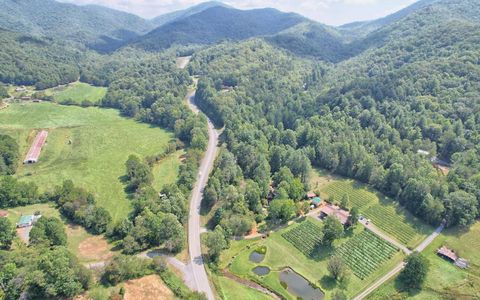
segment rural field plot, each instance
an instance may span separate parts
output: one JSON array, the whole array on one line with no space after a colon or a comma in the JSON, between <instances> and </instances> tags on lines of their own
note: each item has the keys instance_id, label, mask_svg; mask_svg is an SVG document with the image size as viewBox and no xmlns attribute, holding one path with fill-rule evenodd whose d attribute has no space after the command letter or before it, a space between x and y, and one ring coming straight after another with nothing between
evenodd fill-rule
<instances>
[{"instance_id":1,"label":"rural field plot","mask_svg":"<svg viewBox=\"0 0 480 300\"><path fill-rule=\"evenodd\" d=\"M83 108L75 106L65 106L48 103L31 103L26 105L15 104L4 110L0 111L0 133L10 135L18 141L20 148L22 161L30 146L31 138L31 132L37 129L47 129L49 133L47 143L43 149L38 163L30 165L20 165L16 175L20 180L35 182L39 187L41 191L47 191L60 184L67 179L71 179L75 184L84 188L93 193L99 205L106 208L111 214L114 222L125 218L132 209L125 190L125 184L120 180L125 174L125 163L129 155L134 154L143 157L163 152L173 135L162 129L121 117L119 112L113 109ZM168 172L162 172L162 166L155 171L162 176L172 178ZM166 165L172 172L176 170Z\"/></svg>"},{"instance_id":2,"label":"rural field plot","mask_svg":"<svg viewBox=\"0 0 480 300\"><path fill-rule=\"evenodd\" d=\"M377 204L372 206L365 211L363 213L366 218L371 219L374 224L381 229L386 233L400 242L405 245L409 246L412 240L418 236L418 232L411 226L407 222L404 212L400 213L397 212L397 207L393 205L383 205Z\"/></svg>"},{"instance_id":3,"label":"rural field plot","mask_svg":"<svg viewBox=\"0 0 480 300\"><path fill-rule=\"evenodd\" d=\"M97 104L107 93L107 88L103 87L96 87L85 83L78 82L72 83L66 86L59 87L50 89L46 91L46 95L53 95L55 101L61 103L70 102L76 104L82 104L82 102L87 101L93 104Z\"/></svg>"},{"instance_id":4,"label":"rural field plot","mask_svg":"<svg viewBox=\"0 0 480 300\"><path fill-rule=\"evenodd\" d=\"M350 207L356 207L360 209L367 207L372 204L378 202L378 197L374 194L361 187L356 185L355 181L351 180L344 180L340 181L336 181L329 184L325 187L323 191L327 194L330 200L333 198L336 201L340 201L344 195L349 195Z\"/></svg>"},{"instance_id":5,"label":"rural field plot","mask_svg":"<svg viewBox=\"0 0 480 300\"><path fill-rule=\"evenodd\" d=\"M312 258L315 252L321 244L322 240L321 227L308 220L306 220L296 227L282 234L283 239L284 238L307 257Z\"/></svg>"},{"instance_id":6,"label":"rural field plot","mask_svg":"<svg viewBox=\"0 0 480 300\"><path fill-rule=\"evenodd\" d=\"M367 230L365 230L338 248L336 249L335 254L339 256L348 266L356 276L363 280L366 278L385 262L389 260L398 250L397 248L374 234Z\"/></svg>"},{"instance_id":7,"label":"rural field plot","mask_svg":"<svg viewBox=\"0 0 480 300\"><path fill-rule=\"evenodd\" d=\"M340 201L344 194L349 195L350 207L358 207L361 214L365 217L372 220L373 224L390 236L406 246L412 249L416 246L429 234L433 231L433 229L412 215L398 204L392 200L387 198L380 194L369 190L367 186L357 183L353 180L341 180L333 181L327 184L322 190L331 199L332 196L335 201Z\"/></svg>"}]
</instances>

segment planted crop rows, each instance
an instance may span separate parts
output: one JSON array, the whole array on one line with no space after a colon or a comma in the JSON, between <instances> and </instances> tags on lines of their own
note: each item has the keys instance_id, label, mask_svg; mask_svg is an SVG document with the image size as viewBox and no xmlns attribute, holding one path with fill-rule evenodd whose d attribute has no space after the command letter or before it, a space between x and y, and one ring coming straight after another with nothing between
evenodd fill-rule
<instances>
[{"instance_id":1,"label":"planted crop rows","mask_svg":"<svg viewBox=\"0 0 480 300\"><path fill-rule=\"evenodd\" d=\"M395 208L396 207L390 206L375 205L367 209L364 213L365 217L372 220L375 225L380 228L386 233L405 245L407 245L411 240L417 236L417 232L410 226L406 222L400 215L396 213Z\"/></svg>"},{"instance_id":2,"label":"planted crop rows","mask_svg":"<svg viewBox=\"0 0 480 300\"><path fill-rule=\"evenodd\" d=\"M331 199L333 197L335 201L340 201L345 194L349 195L350 207L356 207L360 209L366 207L372 203L377 202L377 197L376 195L361 188L356 188L353 181L339 181L329 184L325 189L325 191Z\"/></svg>"},{"instance_id":3,"label":"planted crop rows","mask_svg":"<svg viewBox=\"0 0 480 300\"><path fill-rule=\"evenodd\" d=\"M336 250L335 252L348 266L356 276L363 280L371 274L380 266L391 258L398 250L397 248L369 231L366 230L351 239Z\"/></svg>"},{"instance_id":4,"label":"planted crop rows","mask_svg":"<svg viewBox=\"0 0 480 300\"><path fill-rule=\"evenodd\" d=\"M321 227L308 220L303 222L298 226L282 234L282 237L286 239L290 243L306 256L308 257L312 257L315 251L321 244L323 235Z\"/></svg>"}]
</instances>

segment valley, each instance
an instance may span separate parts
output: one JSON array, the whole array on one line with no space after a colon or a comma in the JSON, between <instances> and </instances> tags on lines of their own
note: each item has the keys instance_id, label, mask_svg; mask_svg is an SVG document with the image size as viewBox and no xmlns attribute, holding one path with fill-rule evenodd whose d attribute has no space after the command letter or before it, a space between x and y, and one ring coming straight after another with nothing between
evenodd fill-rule
<instances>
[{"instance_id":1,"label":"valley","mask_svg":"<svg viewBox=\"0 0 480 300\"><path fill-rule=\"evenodd\" d=\"M187 300L240 299L342 300L351 299L474 299L479 297L477 241L480 216L480 23L480 8L474 0L417 0L388 15L385 8L381 18L330 26L303 15L309 7L301 0L290 13L282 10L286 4L271 3L263 5L205 2L189 7L186 3L161 6L151 2L150 19L133 14L148 4L124 1L124 11L96 5L50 0L0 0L0 221L0 299L183 299ZM364 10L352 11L359 3L330 2L323 10L338 6L339 18L345 13L366 17ZM392 3L370 2L365 7L386 7ZM311 4L312 12L320 6Z\"/></svg>"}]
</instances>

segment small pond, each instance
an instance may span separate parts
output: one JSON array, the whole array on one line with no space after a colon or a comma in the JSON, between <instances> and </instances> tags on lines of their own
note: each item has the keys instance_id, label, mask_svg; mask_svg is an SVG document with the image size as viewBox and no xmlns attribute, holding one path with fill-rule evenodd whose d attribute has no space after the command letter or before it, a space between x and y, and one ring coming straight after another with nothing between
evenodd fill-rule
<instances>
[{"instance_id":1,"label":"small pond","mask_svg":"<svg viewBox=\"0 0 480 300\"><path fill-rule=\"evenodd\" d=\"M270 268L268 267L262 266L258 266L251 270L255 273L255 274L260 276L264 276L270 273Z\"/></svg>"},{"instance_id":2,"label":"small pond","mask_svg":"<svg viewBox=\"0 0 480 300\"><path fill-rule=\"evenodd\" d=\"M301 298L304 300L322 300L324 297L324 293L320 289L312 287L309 282L303 277L292 270L288 268L282 271L279 276L281 282L287 283L287 290L292 294L297 297Z\"/></svg>"},{"instance_id":3,"label":"small pond","mask_svg":"<svg viewBox=\"0 0 480 300\"><path fill-rule=\"evenodd\" d=\"M264 254L261 254L256 251L254 251L250 254L249 259L250 261L255 263L259 263L262 262L265 256Z\"/></svg>"}]
</instances>

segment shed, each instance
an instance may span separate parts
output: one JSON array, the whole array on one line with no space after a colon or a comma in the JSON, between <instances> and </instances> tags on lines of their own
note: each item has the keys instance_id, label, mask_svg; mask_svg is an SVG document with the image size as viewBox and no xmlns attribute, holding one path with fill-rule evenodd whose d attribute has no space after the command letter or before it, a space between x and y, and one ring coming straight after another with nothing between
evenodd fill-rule
<instances>
[{"instance_id":1,"label":"shed","mask_svg":"<svg viewBox=\"0 0 480 300\"><path fill-rule=\"evenodd\" d=\"M3 217L7 217L9 215L8 211L2 210L0 210L0 218Z\"/></svg>"},{"instance_id":2,"label":"shed","mask_svg":"<svg viewBox=\"0 0 480 300\"><path fill-rule=\"evenodd\" d=\"M22 215L20 218L19 222L16 224L17 228L19 228L28 227L33 225L34 216L32 215Z\"/></svg>"},{"instance_id":3,"label":"shed","mask_svg":"<svg viewBox=\"0 0 480 300\"><path fill-rule=\"evenodd\" d=\"M322 201L320 197L314 197L311 202L312 202L312 204L316 207L320 206L320 205Z\"/></svg>"},{"instance_id":4,"label":"shed","mask_svg":"<svg viewBox=\"0 0 480 300\"><path fill-rule=\"evenodd\" d=\"M17 228L20 228L29 227L36 223L41 217L41 215L22 215L20 218L19 222L16 224Z\"/></svg>"},{"instance_id":5,"label":"shed","mask_svg":"<svg viewBox=\"0 0 480 300\"><path fill-rule=\"evenodd\" d=\"M307 195L307 199L312 199L318 196L316 194L312 192L308 192Z\"/></svg>"},{"instance_id":6,"label":"shed","mask_svg":"<svg viewBox=\"0 0 480 300\"><path fill-rule=\"evenodd\" d=\"M444 258L453 262L457 261L458 257L453 250L450 249L445 246L442 246L441 248L437 250L437 255L438 255Z\"/></svg>"}]
</instances>

